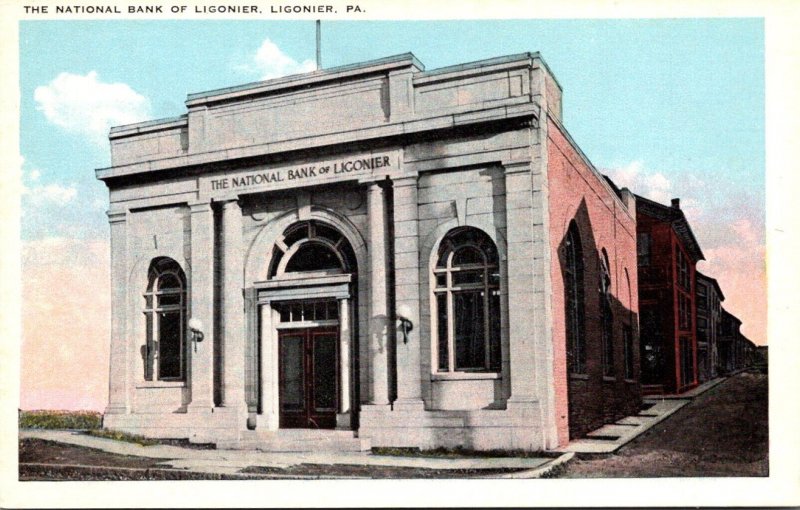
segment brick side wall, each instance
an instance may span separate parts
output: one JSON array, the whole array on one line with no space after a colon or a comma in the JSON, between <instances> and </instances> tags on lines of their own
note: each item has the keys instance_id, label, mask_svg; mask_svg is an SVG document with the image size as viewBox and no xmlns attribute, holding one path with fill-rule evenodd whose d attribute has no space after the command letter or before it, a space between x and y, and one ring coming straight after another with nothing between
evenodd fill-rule
<instances>
[{"instance_id":1,"label":"brick side wall","mask_svg":"<svg viewBox=\"0 0 800 510\"><path fill-rule=\"evenodd\" d=\"M640 401L638 337L638 287L636 265L636 221L605 183L589 168L558 125L551 121L548 131L548 174L550 190L550 228L552 260L554 371L559 442L566 443L569 437L578 437L609 422L637 411ZM579 375L568 374L566 350L565 307L563 266L565 262L564 241L571 221L575 221L580 232L583 252L585 309L586 373ZM604 377L602 363L602 337L599 286L600 276L600 257L603 249L607 251L611 275L610 295L613 318L613 377ZM623 328L630 325L632 332L633 379L625 379Z\"/></svg>"}]
</instances>

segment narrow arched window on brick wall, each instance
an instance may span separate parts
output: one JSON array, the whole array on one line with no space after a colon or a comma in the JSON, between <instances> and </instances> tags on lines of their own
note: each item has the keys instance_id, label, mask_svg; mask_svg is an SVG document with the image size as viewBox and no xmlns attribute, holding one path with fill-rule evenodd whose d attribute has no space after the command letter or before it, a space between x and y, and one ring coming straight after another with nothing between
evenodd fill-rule
<instances>
[{"instance_id":1,"label":"narrow arched window on brick wall","mask_svg":"<svg viewBox=\"0 0 800 510\"><path fill-rule=\"evenodd\" d=\"M437 355L436 366L439 372L468 371L499 371L501 365L500 328L500 280L498 251L492 239L482 231L469 227L461 227L452 230L442 239L438 253L437 263L433 271L434 288L433 292L434 310L433 322L437 340L435 351Z\"/></svg>"},{"instance_id":2,"label":"narrow arched window on brick wall","mask_svg":"<svg viewBox=\"0 0 800 510\"><path fill-rule=\"evenodd\" d=\"M613 317L611 305L611 281L610 266L607 252L604 247L601 252L600 265L600 280L599 284L601 325L602 329L602 363L604 376L614 376L614 355L613 332Z\"/></svg>"},{"instance_id":3,"label":"narrow arched window on brick wall","mask_svg":"<svg viewBox=\"0 0 800 510\"><path fill-rule=\"evenodd\" d=\"M586 351L584 317L584 272L583 253L579 230L573 220L569 227L565 242L565 257L564 276L565 298L565 317L568 365L571 373L580 374L586 373Z\"/></svg>"},{"instance_id":4,"label":"narrow arched window on brick wall","mask_svg":"<svg viewBox=\"0 0 800 510\"><path fill-rule=\"evenodd\" d=\"M633 325L635 320L632 309L633 305L632 296L632 292L629 273L627 268L623 268L627 291L628 320L623 325L623 342L624 364L624 377L629 380L634 379L635 371L634 362Z\"/></svg>"},{"instance_id":5,"label":"narrow arched window on brick wall","mask_svg":"<svg viewBox=\"0 0 800 510\"><path fill-rule=\"evenodd\" d=\"M185 379L186 286L186 279L183 271L177 262L167 257L162 257L153 260L150 265L148 277L148 286L144 296L145 301L146 341L143 354L144 362L144 380L181 381Z\"/></svg>"}]
</instances>

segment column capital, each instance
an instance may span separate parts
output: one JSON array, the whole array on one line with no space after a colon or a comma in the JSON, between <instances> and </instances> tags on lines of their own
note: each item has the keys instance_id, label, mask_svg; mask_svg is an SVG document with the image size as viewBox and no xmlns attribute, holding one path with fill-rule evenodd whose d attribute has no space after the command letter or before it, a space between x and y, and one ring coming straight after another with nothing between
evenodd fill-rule
<instances>
[{"instance_id":1,"label":"column capital","mask_svg":"<svg viewBox=\"0 0 800 510\"><path fill-rule=\"evenodd\" d=\"M388 175L382 174L381 175L367 176L359 179L358 182L361 184L366 184L371 191L374 188L379 188L383 189L392 183L392 182Z\"/></svg>"},{"instance_id":2,"label":"column capital","mask_svg":"<svg viewBox=\"0 0 800 510\"><path fill-rule=\"evenodd\" d=\"M418 185L418 181L419 175L417 173L399 176L392 179L392 184L394 188L405 187L410 187Z\"/></svg>"},{"instance_id":3,"label":"column capital","mask_svg":"<svg viewBox=\"0 0 800 510\"><path fill-rule=\"evenodd\" d=\"M505 170L506 175L511 174L518 173L531 172L532 159L520 159L518 160L506 160L501 162Z\"/></svg>"},{"instance_id":4,"label":"column capital","mask_svg":"<svg viewBox=\"0 0 800 510\"><path fill-rule=\"evenodd\" d=\"M192 201L188 203L191 213L198 213L210 211L211 207L211 202L209 198L205 200L201 199L200 200Z\"/></svg>"},{"instance_id":5,"label":"column capital","mask_svg":"<svg viewBox=\"0 0 800 510\"><path fill-rule=\"evenodd\" d=\"M127 216L128 212L127 208L119 209L115 208L113 209L109 209L106 213L108 220L110 224L118 223L122 223L127 221Z\"/></svg>"},{"instance_id":6,"label":"column capital","mask_svg":"<svg viewBox=\"0 0 800 510\"><path fill-rule=\"evenodd\" d=\"M223 209L227 209L235 207L239 207L239 200L240 200L238 196L232 196L228 197L225 197L214 201L222 205Z\"/></svg>"}]
</instances>

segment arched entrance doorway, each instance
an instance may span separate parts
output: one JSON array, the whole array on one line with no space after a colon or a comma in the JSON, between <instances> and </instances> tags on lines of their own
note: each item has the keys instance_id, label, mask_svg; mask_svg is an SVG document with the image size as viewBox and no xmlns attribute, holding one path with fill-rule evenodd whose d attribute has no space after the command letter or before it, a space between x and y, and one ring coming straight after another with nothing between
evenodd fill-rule
<instances>
[{"instance_id":1,"label":"arched entrance doorway","mask_svg":"<svg viewBox=\"0 0 800 510\"><path fill-rule=\"evenodd\" d=\"M354 388L354 319L357 263L352 247L345 236L332 226L316 219L297 223L286 229L274 243L267 280L255 283L260 321L259 329L261 357L261 401L264 412L270 417L268 428L288 428L351 429L353 424L351 403L355 401Z\"/></svg>"}]
</instances>

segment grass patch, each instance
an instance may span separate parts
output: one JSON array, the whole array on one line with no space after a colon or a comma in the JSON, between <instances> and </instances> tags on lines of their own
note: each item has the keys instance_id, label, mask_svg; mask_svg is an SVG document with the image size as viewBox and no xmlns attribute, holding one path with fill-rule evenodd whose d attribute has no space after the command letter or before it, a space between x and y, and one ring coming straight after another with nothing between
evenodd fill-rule
<instances>
[{"instance_id":1,"label":"grass patch","mask_svg":"<svg viewBox=\"0 0 800 510\"><path fill-rule=\"evenodd\" d=\"M454 448L445 448L441 447L434 449L427 450L411 447L407 448L393 447L372 447L371 452L376 455L411 457L444 458L484 458L497 457L506 458L510 457L521 458L529 458L556 457L560 454L554 454L549 452L537 451L509 450L475 450L458 447Z\"/></svg>"},{"instance_id":2,"label":"grass patch","mask_svg":"<svg viewBox=\"0 0 800 510\"><path fill-rule=\"evenodd\" d=\"M142 436L109 429L94 429L92 430L87 430L86 433L91 436L138 444L142 446L150 446L159 444L159 441Z\"/></svg>"},{"instance_id":3,"label":"grass patch","mask_svg":"<svg viewBox=\"0 0 800 510\"><path fill-rule=\"evenodd\" d=\"M66 411L37 410L33 411L20 411L18 415L19 428L46 429L78 429L85 430L100 429L102 426L102 414L97 412L85 411Z\"/></svg>"}]
</instances>

